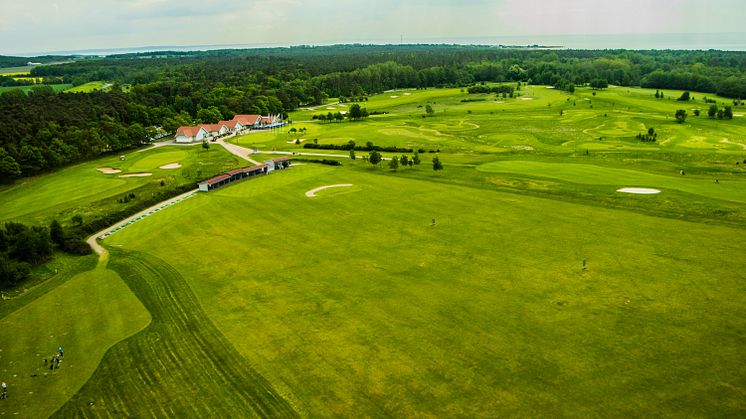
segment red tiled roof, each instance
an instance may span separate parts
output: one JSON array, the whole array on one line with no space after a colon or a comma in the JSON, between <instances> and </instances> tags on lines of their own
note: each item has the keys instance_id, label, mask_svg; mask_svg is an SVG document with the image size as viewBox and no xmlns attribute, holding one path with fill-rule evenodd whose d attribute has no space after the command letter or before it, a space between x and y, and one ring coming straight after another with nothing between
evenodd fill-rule
<instances>
[{"instance_id":1,"label":"red tiled roof","mask_svg":"<svg viewBox=\"0 0 746 419\"><path fill-rule=\"evenodd\" d=\"M230 176L226 174L222 174L217 176L216 176L205 181L204 181L200 183L211 185L218 183L224 180L230 179Z\"/></svg>"},{"instance_id":2,"label":"red tiled roof","mask_svg":"<svg viewBox=\"0 0 746 419\"><path fill-rule=\"evenodd\" d=\"M231 121L221 121L220 120L219 125L224 125L228 127L230 129L235 129L237 124L241 122L239 121L233 120Z\"/></svg>"},{"instance_id":3,"label":"red tiled roof","mask_svg":"<svg viewBox=\"0 0 746 419\"><path fill-rule=\"evenodd\" d=\"M227 175L231 175L232 176L238 174L244 173L246 168L238 168L240 169L236 169L226 172Z\"/></svg>"},{"instance_id":4,"label":"red tiled roof","mask_svg":"<svg viewBox=\"0 0 746 419\"><path fill-rule=\"evenodd\" d=\"M201 127L202 126L182 126L177 129L176 134L177 135L183 135L189 137L195 137L198 133Z\"/></svg>"},{"instance_id":5,"label":"red tiled roof","mask_svg":"<svg viewBox=\"0 0 746 419\"><path fill-rule=\"evenodd\" d=\"M238 121L239 122L243 125L253 125L258 123L262 121L262 116L260 115L235 115L233 118L234 121Z\"/></svg>"},{"instance_id":6,"label":"red tiled roof","mask_svg":"<svg viewBox=\"0 0 746 419\"><path fill-rule=\"evenodd\" d=\"M208 132L217 132L220 130L221 124L203 124L199 126L203 128Z\"/></svg>"}]
</instances>

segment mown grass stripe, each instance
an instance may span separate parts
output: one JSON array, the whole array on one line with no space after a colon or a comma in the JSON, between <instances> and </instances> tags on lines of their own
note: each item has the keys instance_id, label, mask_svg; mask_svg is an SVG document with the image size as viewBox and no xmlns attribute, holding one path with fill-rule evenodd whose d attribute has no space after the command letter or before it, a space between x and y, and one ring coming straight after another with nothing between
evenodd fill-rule
<instances>
[{"instance_id":1,"label":"mown grass stripe","mask_svg":"<svg viewBox=\"0 0 746 419\"><path fill-rule=\"evenodd\" d=\"M89 417L136 416L141 417L184 416L237 417L296 417L297 413L222 335L203 312L195 296L180 274L162 260L147 254L114 250L109 267L117 271L151 313L153 321L148 328L115 346L107 353L95 374L75 396L55 414L61 417L78 416Z\"/></svg>"}]
</instances>

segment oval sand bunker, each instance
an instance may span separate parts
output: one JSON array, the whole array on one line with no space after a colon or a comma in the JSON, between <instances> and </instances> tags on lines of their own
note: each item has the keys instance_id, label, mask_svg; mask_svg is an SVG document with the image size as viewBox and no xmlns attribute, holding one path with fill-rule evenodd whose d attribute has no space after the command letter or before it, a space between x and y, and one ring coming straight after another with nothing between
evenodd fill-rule
<instances>
[{"instance_id":1,"label":"oval sand bunker","mask_svg":"<svg viewBox=\"0 0 746 419\"><path fill-rule=\"evenodd\" d=\"M622 188L617 190L617 192L625 193L638 194L657 194L661 192L660 190L649 188L638 188L628 187L626 188Z\"/></svg>"},{"instance_id":2,"label":"oval sand bunker","mask_svg":"<svg viewBox=\"0 0 746 419\"><path fill-rule=\"evenodd\" d=\"M176 163L172 163L160 166L160 167L158 168L167 170L172 169L177 169L182 167L179 162Z\"/></svg>"},{"instance_id":3,"label":"oval sand bunker","mask_svg":"<svg viewBox=\"0 0 746 419\"><path fill-rule=\"evenodd\" d=\"M151 174L153 173L145 172L140 172L138 173L131 173L125 174L118 176L121 178L140 177L145 177L153 175Z\"/></svg>"},{"instance_id":4,"label":"oval sand bunker","mask_svg":"<svg viewBox=\"0 0 746 419\"><path fill-rule=\"evenodd\" d=\"M310 190L305 193L305 197L306 196L310 198L316 196L316 192L318 192L322 190L330 188L343 187L349 187L354 186L351 184L337 184L333 185L329 185L323 186Z\"/></svg>"},{"instance_id":5,"label":"oval sand bunker","mask_svg":"<svg viewBox=\"0 0 746 419\"><path fill-rule=\"evenodd\" d=\"M98 171L105 174L114 174L122 172L120 171L122 170L110 167L102 167L95 169Z\"/></svg>"}]
</instances>

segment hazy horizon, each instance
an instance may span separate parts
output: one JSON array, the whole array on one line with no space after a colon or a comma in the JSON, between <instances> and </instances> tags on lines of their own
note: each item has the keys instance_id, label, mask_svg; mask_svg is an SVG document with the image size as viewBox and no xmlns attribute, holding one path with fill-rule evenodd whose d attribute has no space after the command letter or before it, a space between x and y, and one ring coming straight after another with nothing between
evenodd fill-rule
<instances>
[{"instance_id":1,"label":"hazy horizon","mask_svg":"<svg viewBox=\"0 0 746 419\"><path fill-rule=\"evenodd\" d=\"M704 48L729 49L745 49L737 39L745 32L738 30L746 14L746 2L735 0L714 0L707 2L692 0L627 0L623 5L611 0L569 0L562 2L535 0L430 0L418 0L406 2L387 0L357 4L320 0L305 2L297 0L241 1L229 0L135 0L124 2L118 0L31 0L5 5L6 15L15 17L0 22L0 37L4 40L0 55L32 55L44 53L95 50L140 49L152 46L276 46L360 43L415 43L469 43L457 40L480 39L492 45L518 37L527 40L514 45L545 44L542 40L584 38L593 44L594 38L606 37L608 41L622 37L639 44L634 38L686 35L697 42L697 35L708 42L700 41ZM736 48L718 48L717 36L724 34L732 37L725 44ZM640 49L639 45L611 45L606 48Z\"/></svg>"}]
</instances>

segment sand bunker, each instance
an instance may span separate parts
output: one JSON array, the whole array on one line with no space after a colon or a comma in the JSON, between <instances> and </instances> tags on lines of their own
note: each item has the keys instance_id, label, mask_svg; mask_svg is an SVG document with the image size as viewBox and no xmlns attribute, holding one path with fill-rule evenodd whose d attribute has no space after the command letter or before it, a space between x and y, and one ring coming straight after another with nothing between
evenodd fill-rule
<instances>
[{"instance_id":1,"label":"sand bunker","mask_svg":"<svg viewBox=\"0 0 746 419\"><path fill-rule=\"evenodd\" d=\"M164 165L163 165L158 168L168 170L173 169L177 169L183 167L179 164L181 163L172 163Z\"/></svg>"},{"instance_id":2,"label":"sand bunker","mask_svg":"<svg viewBox=\"0 0 746 419\"><path fill-rule=\"evenodd\" d=\"M98 171L105 174L114 174L122 172L120 171L122 170L110 167L102 167L95 169Z\"/></svg>"},{"instance_id":3,"label":"sand bunker","mask_svg":"<svg viewBox=\"0 0 746 419\"><path fill-rule=\"evenodd\" d=\"M534 99L532 98L522 97L521 100L527 101L532 100Z\"/></svg>"},{"instance_id":4,"label":"sand bunker","mask_svg":"<svg viewBox=\"0 0 746 419\"><path fill-rule=\"evenodd\" d=\"M734 114L735 117L742 117L745 115L741 114Z\"/></svg>"},{"instance_id":5,"label":"sand bunker","mask_svg":"<svg viewBox=\"0 0 746 419\"><path fill-rule=\"evenodd\" d=\"M295 144L296 142L301 143L307 140L303 139L298 139L296 140L290 140L285 143L290 144Z\"/></svg>"},{"instance_id":6,"label":"sand bunker","mask_svg":"<svg viewBox=\"0 0 746 419\"><path fill-rule=\"evenodd\" d=\"M411 96L412 93L407 92L403 94L406 96Z\"/></svg>"},{"instance_id":7,"label":"sand bunker","mask_svg":"<svg viewBox=\"0 0 746 419\"><path fill-rule=\"evenodd\" d=\"M400 97L396 95L392 95L392 96L389 97L393 99Z\"/></svg>"},{"instance_id":8,"label":"sand bunker","mask_svg":"<svg viewBox=\"0 0 746 419\"><path fill-rule=\"evenodd\" d=\"M340 187L349 187L354 186L351 184L337 184L333 185L329 185L323 186L310 190L305 193L305 197L306 196L310 198L316 196L316 192L326 189Z\"/></svg>"},{"instance_id":9,"label":"sand bunker","mask_svg":"<svg viewBox=\"0 0 746 419\"><path fill-rule=\"evenodd\" d=\"M617 192L625 193L638 194L657 194L661 192L660 190L649 188L640 188L628 187L626 188L622 188L617 190Z\"/></svg>"},{"instance_id":10,"label":"sand bunker","mask_svg":"<svg viewBox=\"0 0 746 419\"><path fill-rule=\"evenodd\" d=\"M146 172L136 172L134 173L130 173L118 176L121 178L138 177L147 177L152 175L152 173Z\"/></svg>"},{"instance_id":11,"label":"sand bunker","mask_svg":"<svg viewBox=\"0 0 746 419\"><path fill-rule=\"evenodd\" d=\"M337 108L332 107L328 107L325 109L330 110L334 110Z\"/></svg>"}]
</instances>

